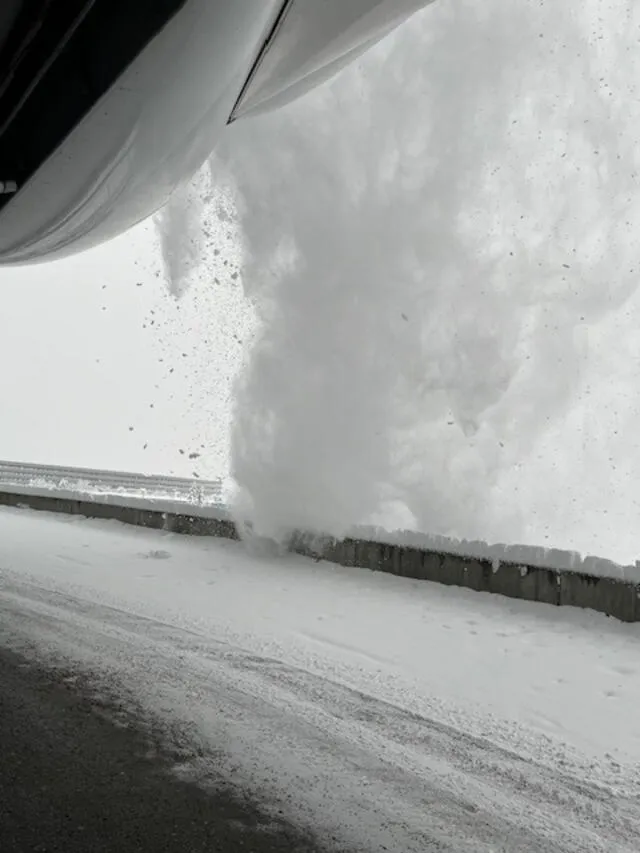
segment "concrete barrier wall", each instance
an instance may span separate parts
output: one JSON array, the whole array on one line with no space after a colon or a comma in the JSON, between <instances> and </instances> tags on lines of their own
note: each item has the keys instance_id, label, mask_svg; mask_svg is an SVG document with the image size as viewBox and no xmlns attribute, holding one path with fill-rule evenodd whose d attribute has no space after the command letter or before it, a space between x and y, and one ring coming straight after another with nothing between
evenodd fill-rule
<instances>
[{"instance_id":1,"label":"concrete barrier wall","mask_svg":"<svg viewBox=\"0 0 640 853\"><path fill-rule=\"evenodd\" d=\"M490 560L371 541L348 539L326 544L320 549L297 546L296 551L344 565L382 571L404 577L431 581L514 598L560 606L572 606L592 609L627 622L640 621L640 584L581 573L513 563L502 562L498 565Z\"/></svg>"},{"instance_id":2,"label":"concrete barrier wall","mask_svg":"<svg viewBox=\"0 0 640 853\"><path fill-rule=\"evenodd\" d=\"M565 605L592 609L627 622L640 621L640 584L606 577L596 577L590 574L487 559L362 539L328 540L307 540L301 535L291 546L299 554L336 563L348 567L355 567L390 573L402 577L424 580L520 599L560 606ZM181 534L210 536L238 539L235 524L227 518L167 511L47 495L0 493L0 505L85 516L89 518L110 519L141 527L166 530Z\"/></svg>"},{"instance_id":3,"label":"concrete barrier wall","mask_svg":"<svg viewBox=\"0 0 640 853\"><path fill-rule=\"evenodd\" d=\"M207 516L129 505L121 506L113 502L105 503L59 496L0 492L0 506L5 506L82 516L88 518L114 520L127 524L146 528L164 530L187 535L203 535L234 539L238 538L234 523L227 518Z\"/></svg>"},{"instance_id":4,"label":"concrete barrier wall","mask_svg":"<svg viewBox=\"0 0 640 853\"><path fill-rule=\"evenodd\" d=\"M422 550L453 554L499 562L569 571L640 583L640 560L634 565L619 564L611 560L593 555L583 556L576 551L511 543L490 543L485 541L458 539L439 535L400 530L390 531L370 526L358 526L349 532L355 538L384 542L417 548Z\"/></svg>"}]
</instances>

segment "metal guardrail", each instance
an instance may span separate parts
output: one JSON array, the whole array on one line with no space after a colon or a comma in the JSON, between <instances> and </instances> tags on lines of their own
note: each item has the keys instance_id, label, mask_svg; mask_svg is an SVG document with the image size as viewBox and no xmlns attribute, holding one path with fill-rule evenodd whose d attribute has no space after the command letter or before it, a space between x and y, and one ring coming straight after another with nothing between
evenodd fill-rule
<instances>
[{"instance_id":1,"label":"metal guardrail","mask_svg":"<svg viewBox=\"0 0 640 853\"><path fill-rule=\"evenodd\" d=\"M177 502L198 506L222 506L224 502L222 481L214 481L81 468L72 468L5 461L0 461L0 489L19 489L31 493L35 491L75 493L87 496L126 496L151 499L162 498Z\"/></svg>"}]
</instances>

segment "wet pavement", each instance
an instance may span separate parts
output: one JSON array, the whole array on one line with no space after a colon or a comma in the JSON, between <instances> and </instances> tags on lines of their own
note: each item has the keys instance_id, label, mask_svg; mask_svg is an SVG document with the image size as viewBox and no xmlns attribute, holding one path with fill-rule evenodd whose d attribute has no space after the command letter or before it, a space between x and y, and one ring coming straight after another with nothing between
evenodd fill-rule
<instances>
[{"instance_id":1,"label":"wet pavement","mask_svg":"<svg viewBox=\"0 0 640 853\"><path fill-rule=\"evenodd\" d=\"M264 814L257 805L229 793L208 791L169 772L176 758L167 754L146 727L129 718L126 723L105 711L79 683L66 680L61 673L48 672L16 654L0 649L0 852L7 853L173 853L323 853L324 849L300 830Z\"/></svg>"}]
</instances>

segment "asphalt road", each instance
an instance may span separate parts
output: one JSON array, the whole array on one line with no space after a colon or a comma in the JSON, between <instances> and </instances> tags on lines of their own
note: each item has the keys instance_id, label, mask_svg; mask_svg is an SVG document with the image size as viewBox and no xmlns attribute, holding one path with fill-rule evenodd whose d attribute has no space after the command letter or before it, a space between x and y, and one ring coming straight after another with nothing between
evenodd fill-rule
<instances>
[{"instance_id":1,"label":"asphalt road","mask_svg":"<svg viewBox=\"0 0 640 853\"><path fill-rule=\"evenodd\" d=\"M14 653L0 649L0 853L142 853L244 853L318 853L322 849L285 822L265 818L255 806L219 792L212 794L169 773L172 758L148 731L129 718L125 725L77 682L37 667Z\"/></svg>"}]
</instances>

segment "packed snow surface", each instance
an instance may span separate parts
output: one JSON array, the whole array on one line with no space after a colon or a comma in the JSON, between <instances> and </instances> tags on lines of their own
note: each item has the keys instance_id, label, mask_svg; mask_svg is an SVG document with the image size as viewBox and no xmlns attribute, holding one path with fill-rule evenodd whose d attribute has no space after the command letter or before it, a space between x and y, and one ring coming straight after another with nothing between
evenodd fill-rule
<instances>
[{"instance_id":1,"label":"packed snow surface","mask_svg":"<svg viewBox=\"0 0 640 853\"><path fill-rule=\"evenodd\" d=\"M277 559L249 555L241 544L124 528L118 524L5 510L0 512L0 639L38 658L91 673L99 687L166 724L168 732L180 732L185 759L176 771L203 784L233 784L319 833L330 850L467 853L589 851L637 853L640 843L640 629L589 612L520 602L292 557Z\"/></svg>"}]
</instances>

